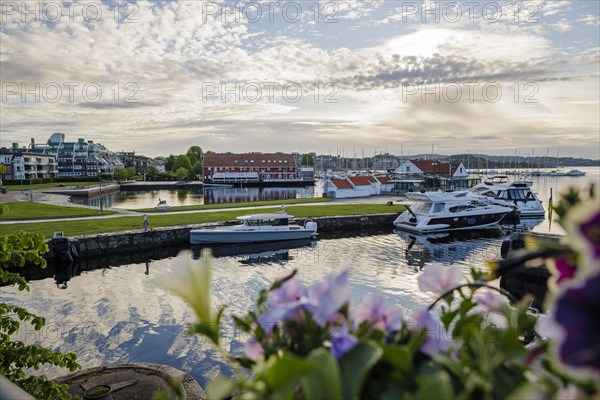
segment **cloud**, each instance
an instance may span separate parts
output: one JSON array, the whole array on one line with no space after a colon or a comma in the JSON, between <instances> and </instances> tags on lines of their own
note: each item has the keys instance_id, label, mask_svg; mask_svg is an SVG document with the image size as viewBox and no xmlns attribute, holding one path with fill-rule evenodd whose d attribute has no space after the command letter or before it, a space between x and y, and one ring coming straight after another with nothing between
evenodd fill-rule
<instances>
[{"instance_id":1,"label":"cloud","mask_svg":"<svg viewBox=\"0 0 600 400\"><path fill-rule=\"evenodd\" d=\"M517 139L529 125L543 123L558 145L567 131L585 143L599 117L590 102L597 98L598 46L587 34L598 22L592 9L576 15L568 2L536 0L538 23L528 23L522 8L518 23L503 2L503 19L493 24L479 16L473 21L426 23L397 20L399 4L379 1L366 2L318 3L321 13L335 11L338 23L317 22L303 2L303 20L289 24L278 14L272 23L266 18L256 23L229 15L207 13L201 2L136 2L134 15L121 8L117 20L106 4L99 22L87 23L80 13L55 23L25 19L18 13L7 16L0 28L1 84L16 83L30 89L40 83L42 101L21 101L21 94L10 95L0 111L2 144L28 141L32 135L42 140L54 131L63 130L70 138L83 136L108 145L154 155L177 151L197 142L204 148L226 151L261 150L266 151L319 150L338 145L398 148L401 142L424 143L435 139L450 150L461 145L451 138L458 134L484 149L496 146L503 136ZM417 101L419 94L404 102L401 93L409 84L438 84L450 88L472 82L483 85L498 82L504 89L504 99L497 104L488 104L479 92L473 102L465 101L432 103ZM539 84L540 111L530 112L533 106L503 101L516 93L508 87L519 82L520 100L529 93L522 85L529 82ZM74 83L74 101L49 102L43 87L61 86L66 97L68 84ZM86 100L85 85L96 85L103 90L98 102ZM288 83L301 89L302 94L296 103L286 98L284 89ZM263 91L259 101L253 102L246 91L257 83ZM561 105L544 91L556 92L559 87L565 95ZM207 85L215 85L219 93L207 99ZM234 95L220 95L237 84ZM129 95L139 102L125 102Z\"/></svg>"}]
</instances>

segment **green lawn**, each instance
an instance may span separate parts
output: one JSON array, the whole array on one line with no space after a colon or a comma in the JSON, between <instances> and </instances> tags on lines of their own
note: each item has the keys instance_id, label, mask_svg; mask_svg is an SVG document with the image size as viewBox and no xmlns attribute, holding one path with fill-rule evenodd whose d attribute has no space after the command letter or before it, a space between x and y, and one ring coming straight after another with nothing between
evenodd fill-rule
<instances>
[{"instance_id":1,"label":"green lawn","mask_svg":"<svg viewBox=\"0 0 600 400\"><path fill-rule=\"evenodd\" d=\"M105 215L114 214L114 211L101 211L92 209L63 206L58 206L33 202L8 202L10 203L3 203L9 207L9 212L0 216L0 221L7 220L20 220L35 219L75 217L90 216Z\"/></svg>"},{"instance_id":2,"label":"green lawn","mask_svg":"<svg viewBox=\"0 0 600 400\"><path fill-rule=\"evenodd\" d=\"M103 233L139 229L143 228L143 219L141 215L137 217L125 217L67 221L30 224L9 224L0 226L0 233L5 234L19 230L36 233L41 233L48 238L52 237L53 232L58 230L63 231L65 235L72 236ZM350 204L346 205L308 206L298 206L288 211L297 218L344 215L357 215L383 213L395 213L402 212L405 208L401 205L390 206L378 204ZM221 211L173 215L148 215L148 220L150 228L232 220L239 216L248 214L249 210L233 210L229 211ZM278 212L280 208L257 209L259 213Z\"/></svg>"},{"instance_id":3,"label":"green lawn","mask_svg":"<svg viewBox=\"0 0 600 400\"><path fill-rule=\"evenodd\" d=\"M187 211L196 210L217 209L232 208L247 207L271 205L275 206L283 204L296 204L309 203L328 202L334 200L330 198L324 198L302 198L296 199L274 200L260 201L237 203L229 203L205 205L197 205L179 206L171 207L170 211ZM134 209L134 211L149 213L161 213L153 208Z\"/></svg>"},{"instance_id":4,"label":"green lawn","mask_svg":"<svg viewBox=\"0 0 600 400\"><path fill-rule=\"evenodd\" d=\"M50 183L46 183L34 184L31 187L34 189L38 189L58 187L61 185L66 187L68 186L91 187L95 187L100 184L97 182L54 182ZM11 191L21 191L21 184L12 184L10 185L5 185L6 188ZM24 180L23 185L23 189L27 192L30 188L29 182ZM109 183L103 181L103 187Z\"/></svg>"}]
</instances>

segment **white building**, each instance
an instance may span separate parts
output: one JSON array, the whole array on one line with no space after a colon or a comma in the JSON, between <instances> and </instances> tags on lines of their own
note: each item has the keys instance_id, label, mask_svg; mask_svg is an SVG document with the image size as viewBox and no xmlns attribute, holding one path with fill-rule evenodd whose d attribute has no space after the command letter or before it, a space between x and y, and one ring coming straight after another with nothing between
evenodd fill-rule
<instances>
[{"instance_id":1,"label":"white building","mask_svg":"<svg viewBox=\"0 0 600 400\"><path fill-rule=\"evenodd\" d=\"M325 183L324 192L327 197L338 198L367 197L367 196L378 195L381 193L381 184L374 176L354 176L343 179L330 179Z\"/></svg>"},{"instance_id":2,"label":"white building","mask_svg":"<svg viewBox=\"0 0 600 400\"><path fill-rule=\"evenodd\" d=\"M462 163L455 165L448 163L435 160L405 160L394 172L394 174L401 175L434 175L450 177L459 179L468 177L468 172Z\"/></svg>"}]
</instances>

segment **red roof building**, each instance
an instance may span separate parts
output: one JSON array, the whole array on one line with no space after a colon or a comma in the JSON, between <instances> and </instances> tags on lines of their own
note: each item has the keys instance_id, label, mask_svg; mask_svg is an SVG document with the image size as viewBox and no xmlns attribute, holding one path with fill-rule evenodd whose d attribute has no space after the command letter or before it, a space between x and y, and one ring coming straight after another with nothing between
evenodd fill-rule
<instances>
[{"instance_id":1,"label":"red roof building","mask_svg":"<svg viewBox=\"0 0 600 400\"><path fill-rule=\"evenodd\" d=\"M228 154L205 154L203 160L203 174L205 182L220 183L255 182L269 182L273 183L282 182L295 182L301 180L295 156L292 154L255 153L237 154L226 153Z\"/></svg>"},{"instance_id":2,"label":"red roof building","mask_svg":"<svg viewBox=\"0 0 600 400\"><path fill-rule=\"evenodd\" d=\"M455 165L448 163L435 160L428 160L416 159L414 160L406 160L393 172L396 174L424 174L428 175L451 176L455 178L467 178L468 173L462 163Z\"/></svg>"}]
</instances>

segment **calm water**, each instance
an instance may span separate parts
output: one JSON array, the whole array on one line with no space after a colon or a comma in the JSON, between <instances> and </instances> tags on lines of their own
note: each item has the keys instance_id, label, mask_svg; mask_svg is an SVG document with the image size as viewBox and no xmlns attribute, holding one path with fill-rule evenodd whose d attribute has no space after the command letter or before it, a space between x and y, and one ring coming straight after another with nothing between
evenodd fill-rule
<instances>
[{"instance_id":1,"label":"calm water","mask_svg":"<svg viewBox=\"0 0 600 400\"><path fill-rule=\"evenodd\" d=\"M232 203L268 200L276 200L318 197L322 196L321 184L315 186L280 188L244 188L222 187L206 188L202 190L163 190L141 191L124 191L103 195L103 207L108 208L122 208L127 209L148 208L156 206L159 200L166 200L168 205L174 206ZM84 197L70 197L71 202L99 208L99 197L84 198Z\"/></svg>"},{"instance_id":2,"label":"calm water","mask_svg":"<svg viewBox=\"0 0 600 400\"><path fill-rule=\"evenodd\" d=\"M47 317L49 324L40 333L28 328L18 333L21 339L37 342L63 352L75 352L84 368L107 364L134 362L149 362L167 364L188 372L203 385L211 378L229 370L212 348L202 338L186 336L185 325L194 322L194 316L182 300L149 284L151 277L169 275L175 266L184 262L190 254L178 254L178 249L167 249L151 256L135 253L129 261L109 260L92 260L88 263L73 266L73 270L60 272L57 280L63 281L73 274L64 290L52 278L30 281L31 291L21 293L12 288L2 288L0 295L2 301L18 304ZM436 262L446 265L458 265L467 273L470 266L483 266L484 260L499 257L501 241L516 229L557 232L557 225L545 220L526 220L520 227L509 226L477 232L464 232L457 234L441 234L417 237L389 230L375 235L355 234L349 237L333 239L322 238L306 247L288 249L284 248L260 254L260 249L244 249L247 254L214 259L212 294L214 306L229 305L226 314L243 314L253 305L260 289L295 269L303 280L309 283L319 281L328 273L349 269L352 299L355 303L368 293L378 293L385 297L389 303L403 308L408 315L432 300L417 289L417 278L424 266ZM588 169L588 176L581 178L536 178L535 189L546 202L552 187L555 194L574 184L582 186L599 181L598 169ZM223 332L224 347L231 352L240 352L245 339L233 329L232 322L226 319ZM61 370L46 370L53 377L63 374Z\"/></svg>"},{"instance_id":3,"label":"calm water","mask_svg":"<svg viewBox=\"0 0 600 400\"><path fill-rule=\"evenodd\" d=\"M84 368L106 364L132 362L150 362L167 364L188 372L203 385L207 379L229 371L212 348L199 338L186 336L185 325L194 322L194 316L180 299L149 284L151 277L169 275L175 266L184 262L189 253L159 259L130 262L123 265L94 269L89 265L76 266L66 289L61 289L52 278L30 281L31 291L21 293L11 288L3 288L1 298L10 303L18 303L49 318L50 324L39 333L29 329L18 333L21 338L40 343L63 352L75 352ZM425 237L415 237L402 233L394 233L319 240L306 247L278 250L259 254L222 257L214 260L212 290L214 305L228 305L227 314L244 314L253 304L261 288L297 269L300 277L308 283L319 281L328 273L349 269L352 300L358 301L369 292L383 295L389 303L405 309L407 315L432 300L417 289L417 278L424 266L436 262L460 265L466 273L471 265L483 265L483 260L498 257L501 241L509 233L499 228L479 233L443 234ZM233 352L239 351L245 339L235 332L230 320L226 320L223 333L225 348ZM61 375L61 371L49 370L51 376Z\"/></svg>"}]
</instances>

